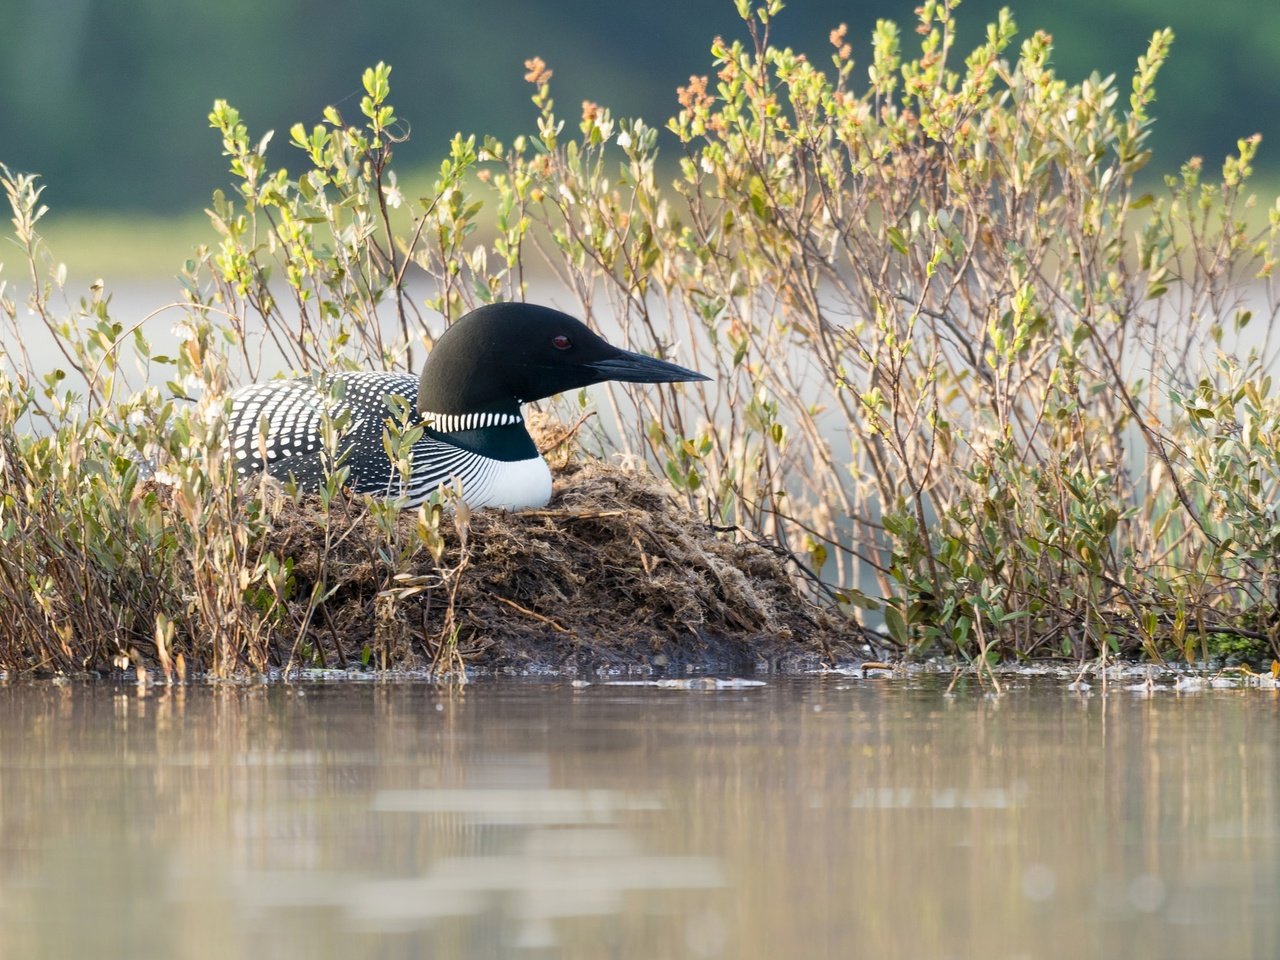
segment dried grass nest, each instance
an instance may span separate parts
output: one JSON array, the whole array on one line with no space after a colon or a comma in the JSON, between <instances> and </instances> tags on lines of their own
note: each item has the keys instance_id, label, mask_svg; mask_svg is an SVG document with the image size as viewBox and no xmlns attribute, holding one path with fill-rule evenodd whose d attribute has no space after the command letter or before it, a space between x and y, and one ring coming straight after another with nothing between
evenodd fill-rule
<instances>
[{"instance_id":1,"label":"dried grass nest","mask_svg":"<svg viewBox=\"0 0 1280 960\"><path fill-rule=\"evenodd\" d=\"M386 665L414 668L451 661L482 671L580 672L590 670L780 670L813 668L824 662L860 658L862 635L857 623L805 599L778 551L700 522L645 474L592 460L580 461L553 455L554 495L547 509L517 512L477 510L467 524L465 563L460 534L448 519L440 525L447 546L439 567L426 549L420 549L390 588L410 586L393 600L388 596L387 568L369 548L375 538L373 517L355 501L326 514L312 498L282 506L264 545L279 557L293 559L298 597L307 597L324 558L326 584L337 587L307 631L312 658L331 666L347 665L367 647ZM418 511L405 511L399 519L401 542L412 542ZM326 524L341 524L343 532L325 553Z\"/></svg>"}]
</instances>

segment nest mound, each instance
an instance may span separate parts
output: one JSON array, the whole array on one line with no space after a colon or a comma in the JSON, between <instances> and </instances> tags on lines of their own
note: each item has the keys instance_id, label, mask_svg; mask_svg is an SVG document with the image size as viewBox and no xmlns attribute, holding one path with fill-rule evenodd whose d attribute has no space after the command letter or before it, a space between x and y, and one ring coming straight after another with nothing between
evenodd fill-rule
<instances>
[{"instance_id":1,"label":"nest mound","mask_svg":"<svg viewBox=\"0 0 1280 960\"><path fill-rule=\"evenodd\" d=\"M353 500L325 511L314 499L280 505L265 546L282 559L292 559L298 597L308 597L317 579L336 589L309 621L306 644L312 661L331 666L349 665L364 651L373 650L380 664L413 668L450 663L487 672L619 670L734 671L799 669L858 656L862 636L856 624L803 598L778 552L702 523L646 476L596 461L554 463L554 496L547 509L517 512L485 510L438 524L444 548L437 558L421 543L419 511L403 511L390 541L367 507ZM382 541L407 545L393 580ZM295 623L302 620L306 603L293 601Z\"/></svg>"}]
</instances>

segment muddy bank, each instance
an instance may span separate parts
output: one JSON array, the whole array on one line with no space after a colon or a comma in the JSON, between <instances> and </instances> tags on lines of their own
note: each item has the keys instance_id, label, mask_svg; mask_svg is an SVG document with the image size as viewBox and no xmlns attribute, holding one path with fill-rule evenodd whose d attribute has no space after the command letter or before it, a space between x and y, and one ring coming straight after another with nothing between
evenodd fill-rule
<instances>
[{"instance_id":1,"label":"muddy bank","mask_svg":"<svg viewBox=\"0 0 1280 960\"><path fill-rule=\"evenodd\" d=\"M572 672L600 669L683 671L795 670L863 657L862 634L855 623L805 600L781 557L766 545L739 542L693 517L643 475L593 461L554 463L555 492L549 508L527 512L477 511L461 523L446 513L438 524L444 550L437 559L426 545L392 567L385 559L389 541L364 505L346 501L326 513L315 499L279 504L265 546L283 561L292 563L294 581L287 619L305 625L303 642L291 651L279 650L273 659L305 666L344 666L359 662L410 669L464 665L482 671L522 670ZM394 541L405 546L419 538L417 510L399 516ZM334 591L319 610L307 610L317 581Z\"/></svg>"}]
</instances>

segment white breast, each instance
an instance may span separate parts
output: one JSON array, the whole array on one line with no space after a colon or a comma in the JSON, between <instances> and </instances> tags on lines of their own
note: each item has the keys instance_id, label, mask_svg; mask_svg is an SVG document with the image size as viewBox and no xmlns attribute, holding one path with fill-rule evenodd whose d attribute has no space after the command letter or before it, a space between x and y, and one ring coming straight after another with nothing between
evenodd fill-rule
<instances>
[{"instance_id":1,"label":"white breast","mask_svg":"<svg viewBox=\"0 0 1280 960\"><path fill-rule=\"evenodd\" d=\"M553 490L550 468L541 456L525 460L508 462L484 459L488 462L471 487L464 480L463 499L473 508L486 506L513 509L544 507L549 501Z\"/></svg>"},{"instance_id":2,"label":"white breast","mask_svg":"<svg viewBox=\"0 0 1280 960\"><path fill-rule=\"evenodd\" d=\"M390 496L403 495L410 505L420 504L439 488L461 481L463 499L471 508L492 507L515 509L545 506L549 502L552 489L550 469L540 456L520 461L501 461L455 447L427 436L414 446L415 461L413 474L407 489L394 480L387 492Z\"/></svg>"}]
</instances>

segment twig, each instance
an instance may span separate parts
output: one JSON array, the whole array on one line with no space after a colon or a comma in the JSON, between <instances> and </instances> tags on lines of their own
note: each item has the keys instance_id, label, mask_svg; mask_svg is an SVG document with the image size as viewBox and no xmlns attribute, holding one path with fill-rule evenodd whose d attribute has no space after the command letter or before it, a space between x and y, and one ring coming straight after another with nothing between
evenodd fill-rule
<instances>
[{"instance_id":1,"label":"twig","mask_svg":"<svg viewBox=\"0 0 1280 960\"><path fill-rule=\"evenodd\" d=\"M575 511L563 509L542 509L540 510L525 510L520 512L520 516L533 517L543 517L570 520L608 519L610 518L643 515L641 510Z\"/></svg>"},{"instance_id":2,"label":"twig","mask_svg":"<svg viewBox=\"0 0 1280 960\"><path fill-rule=\"evenodd\" d=\"M574 424L566 428L550 442L546 443L540 452L544 454L553 450L575 437L577 433L587 420L596 415L595 410L589 410L581 415Z\"/></svg>"},{"instance_id":3,"label":"twig","mask_svg":"<svg viewBox=\"0 0 1280 960\"><path fill-rule=\"evenodd\" d=\"M557 632L572 636L576 636L574 632L564 627L552 619L529 609L511 600L494 594L494 599L533 619L548 625Z\"/></svg>"}]
</instances>

